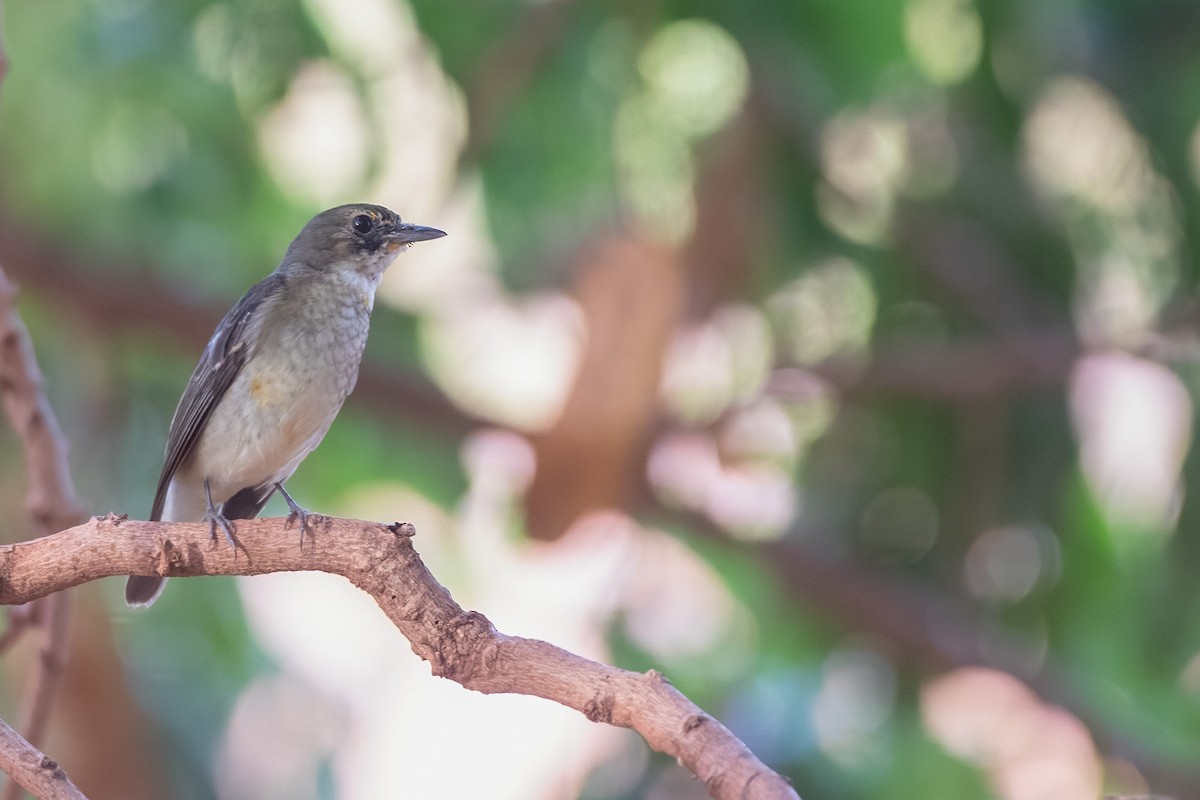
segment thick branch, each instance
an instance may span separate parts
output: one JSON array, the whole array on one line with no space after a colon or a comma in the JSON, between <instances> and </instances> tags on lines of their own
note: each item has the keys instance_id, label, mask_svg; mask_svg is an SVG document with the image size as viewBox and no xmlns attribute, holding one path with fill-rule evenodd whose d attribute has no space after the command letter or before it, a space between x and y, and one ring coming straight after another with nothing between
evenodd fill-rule
<instances>
[{"instance_id":1,"label":"thick branch","mask_svg":"<svg viewBox=\"0 0 1200 800\"><path fill-rule=\"evenodd\" d=\"M421 658L429 662L434 673L481 693L520 693L549 699L583 712L589 719L634 729L655 749L670 755L702 780L714 798L798 798L786 780L766 767L728 729L694 705L656 672L637 674L593 662L544 642L501 634L480 613L464 611L426 568L411 544L412 527L312 516L303 547L297 546L298 532L281 518L237 521L238 549L212 538L207 524L140 522L110 515L38 540L0 546L0 604L22 603L76 584L112 575L159 574L166 576L251 575L282 571L317 570L341 575L372 595Z\"/></svg>"},{"instance_id":2,"label":"thick branch","mask_svg":"<svg viewBox=\"0 0 1200 800\"><path fill-rule=\"evenodd\" d=\"M43 754L4 722L0 720L0 768L21 786L41 800L87 800L54 760Z\"/></svg>"}]
</instances>

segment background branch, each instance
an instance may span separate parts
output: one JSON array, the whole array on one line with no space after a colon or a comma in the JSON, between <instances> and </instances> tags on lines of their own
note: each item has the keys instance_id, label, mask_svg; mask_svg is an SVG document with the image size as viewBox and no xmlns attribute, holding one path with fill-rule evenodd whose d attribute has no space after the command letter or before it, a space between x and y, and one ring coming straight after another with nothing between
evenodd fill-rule
<instances>
[{"instance_id":1,"label":"background branch","mask_svg":"<svg viewBox=\"0 0 1200 800\"><path fill-rule=\"evenodd\" d=\"M44 755L7 724L0 720L0 768L41 800L87 800L54 760Z\"/></svg>"},{"instance_id":2,"label":"background branch","mask_svg":"<svg viewBox=\"0 0 1200 800\"><path fill-rule=\"evenodd\" d=\"M481 57L466 86L468 115L472 122L462 156L463 163L475 162L491 144L502 121L543 64L561 45L568 28L575 5L571 0L555 0L551 2L527 6L511 26Z\"/></svg>"},{"instance_id":3,"label":"background branch","mask_svg":"<svg viewBox=\"0 0 1200 800\"><path fill-rule=\"evenodd\" d=\"M238 521L238 548L211 539L207 524L144 522L108 515L41 539L0 546L0 604L22 603L97 578L135 573L171 576L250 575L281 571L314 570L341 575L372 595L421 658L429 662L434 673L481 693L520 693L552 700L584 713L591 720L635 729L654 749L672 756L704 782L712 798L798 798L786 780L766 767L728 729L694 705L654 670L642 675L593 662L545 642L500 634L483 615L463 610L425 567L412 545L413 527L313 516L303 548L296 546L296 532L283 518Z\"/></svg>"},{"instance_id":4,"label":"background branch","mask_svg":"<svg viewBox=\"0 0 1200 800\"><path fill-rule=\"evenodd\" d=\"M81 521L84 517L70 476L66 441L44 391L42 378L27 331L14 307L15 290L0 269L0 403L21 441L29 479L27 507L38 533L44 535ZM27 693L20 726L31 746L39 746L44 739L52 703L66 659L68 635L68 599L66 593L57 593L38 600L29 610L27 621L40 628L35 671ZM10 781L3 796L8 800L18 800L21 791L16 782ZM10 615L10 631L33 627Z\"/></svg>"}]
</instances>

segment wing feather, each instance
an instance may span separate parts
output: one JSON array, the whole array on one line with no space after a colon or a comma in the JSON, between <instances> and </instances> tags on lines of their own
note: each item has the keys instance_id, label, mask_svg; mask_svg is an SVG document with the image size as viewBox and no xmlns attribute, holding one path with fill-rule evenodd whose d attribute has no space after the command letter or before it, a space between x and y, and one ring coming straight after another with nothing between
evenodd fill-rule
<instances>
[{"instance_id":1,"label":"wing feather","mask_svg":"<svg viewBox=\"0 0 1200 800\"><path fill-rule=\"evenodd\" d=\"M168 488L175 474L191 455L213 412L247 361L253 357L260 322L256 322L254 312L281 289L286 280L284 273L275 272L251 288L227 314L208 343L189 381L171 422L163 468L158 483L150 516L151 520L161 520Z\"/></svg>"}]
</instances>

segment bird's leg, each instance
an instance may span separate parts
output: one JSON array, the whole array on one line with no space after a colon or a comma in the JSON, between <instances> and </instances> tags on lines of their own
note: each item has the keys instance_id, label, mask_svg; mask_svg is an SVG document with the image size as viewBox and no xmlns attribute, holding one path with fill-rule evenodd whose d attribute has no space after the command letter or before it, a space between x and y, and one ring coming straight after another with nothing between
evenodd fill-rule
<instances>
[{"instance_id":1,"label":"bird's leg","mask_svg":"<svg viewBox=\"0 0 1200 800\"><path fill-rule=\"evenodd\" d=\"M298 520L300 529L300 543L302 548L305 534L308 532L308 522L309 512L298 504L290 495L283 486L282 481L274 484L285 500L290 510L286 525L290 526L294 521Z\"/></svg>"},{"instance_id":2,"label":"bird's leg","mask_svg":"<svg viewBox=\"0 0 1200 800\"><path fill-rule=\"evenodd\" d=\"M230 545L236 549L237 545L234 536L233 524L216 508L212 500L210 487L208 479L204 479L204 487L207 507L203 520L209 522L211 531L211 538L215 541L217 537L216 531L217 525L221 527Z\"/></svg>"}]
</instances>

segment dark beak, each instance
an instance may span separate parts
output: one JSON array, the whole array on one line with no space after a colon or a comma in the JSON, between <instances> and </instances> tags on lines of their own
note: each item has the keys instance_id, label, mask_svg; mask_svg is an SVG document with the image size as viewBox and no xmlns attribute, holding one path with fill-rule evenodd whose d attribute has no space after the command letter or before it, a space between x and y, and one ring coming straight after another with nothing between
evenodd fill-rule
<instances>
[{"instance_id":1,"label":"dark beak","mask_svg":"<svg viewBox=\"0 0 1200 800\"><path fill-rule=\"evenodd\" d=\"M401 223L396 229L392 238L403 243L410 243L440 238L447 234L443 231L435 228L416 225L411 223Z\"/></svg>"}]
</instances>

